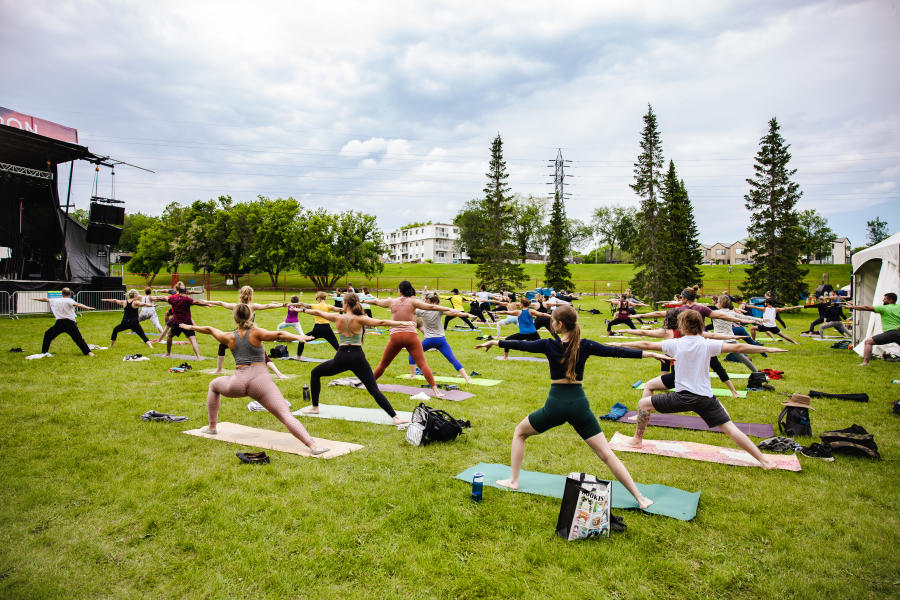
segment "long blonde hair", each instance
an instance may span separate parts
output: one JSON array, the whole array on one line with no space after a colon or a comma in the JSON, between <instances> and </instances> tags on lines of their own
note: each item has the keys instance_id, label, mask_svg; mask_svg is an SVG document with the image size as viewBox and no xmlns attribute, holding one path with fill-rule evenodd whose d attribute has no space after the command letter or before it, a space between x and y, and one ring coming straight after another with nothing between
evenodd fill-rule
<instances>
[{"instance_id":1,"label":"long blonde hair","mask_svg":"<svg viewBox=\"0 0 900 600\"><path fill-rule=\"evenodd\" d=\"M239 303L249 304L252 300L254 291L252 287L248 286L243 286L239 291Z\"/></svg>"},{"instance_id":2,"label":"long blonde hair","mask_svg":"<svg viewBox=\"0 0 900 600\"><path fill-rule=\"evenodd\" d=\"M253 313L249 305L245 303L238 303L233 310L233 318L235 323L239 329L249 329L255 326L252 320Z\"/></svg>"},{"instance_id":3,"label":"long blonde hair","mask_svg":"<svg viewBox=\"0 0 900 600\"><path fill-rule=\"evenodd\" d=\"M577 313L574 308L568 305L563 305L556 308L552 314L552 320L561 324L568 336L563 356L563 361L566 371L566 378L572 380L576 380L576 369L579 358L581 331L577 322L578 318Z\"/></svg>"}]
</instances>

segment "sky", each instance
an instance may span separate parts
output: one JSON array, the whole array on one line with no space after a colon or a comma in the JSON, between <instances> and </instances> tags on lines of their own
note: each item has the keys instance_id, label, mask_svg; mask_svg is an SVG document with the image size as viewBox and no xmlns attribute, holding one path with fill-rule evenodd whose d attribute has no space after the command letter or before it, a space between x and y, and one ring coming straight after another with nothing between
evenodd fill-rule
<instances>
[{"instance_id":1,"label":"sky","mask_svg":"<svg viewBox=\"0 0 900 600\"><path fill-rule=\"evenodd\" d=\"M229 195L241 202L261 196L296 198L305 208L352 209L376 215L385 232L413 221L450 222L466 201L483 195L492 138L501 134L511 190L525 197L552 194L552 162L559 151L566 161L567 215L589 221L593 210L604 205L637 206L639 200L629 187L648 104L657 115L665 160L673 160L693 202L702 243L732 242L745 237L749 217L743 203L759 142L775 116L791 149L794 178L803 192L798 209L816 208L835 232L859 246L865 242L866 221L879 216L895 233L900 225L900 1L817 1L565 2L291 2L88 2L0 0L0 106L79 129L79 142L98 153L150 169L154 174L123 166L100 171L96 194L124 200L127 211L160 214L166 205ZM72 197L77 207L86 208L95 185L92 166L76 162Z\"/></svg>"}]
</instances>

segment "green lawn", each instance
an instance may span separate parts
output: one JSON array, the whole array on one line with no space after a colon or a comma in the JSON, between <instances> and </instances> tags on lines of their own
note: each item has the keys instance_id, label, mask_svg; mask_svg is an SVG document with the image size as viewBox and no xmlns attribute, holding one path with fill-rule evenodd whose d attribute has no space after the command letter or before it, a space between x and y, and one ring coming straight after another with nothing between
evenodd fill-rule
<instances>
[{"instance_id":1,"label":"green lawn","mask_svg":"<svg viewBox=\"0 0 900 600\"><path fill-rule=\"evenodd\" d=\"M357 289L363 286L385 290L394 288L402 279L409 279L418 289L427 286L431 289L449 290L455 287L461 290L472 290L478 283L476 272L477 265L399 264L386 264L382 273L375 277L366 277L357 273L351 273L339 283L342 287L351 282ZM591 294L619 293L629 286L629 281L633 275L633 266L629 264L570 265L572 277L578 291ZM726 266L701 266L704 278L703 290L706 295L718 294L723 291L738 295L738 284L743 281L747 266L734 266L731 274ZM836 288L850 284L850 265L809 265L809 272L805 280L812 290L820 281L823 273L828 273L832 284ZM284 274L279 280L279 287L289 292L293 289L315 289L311 281L295 272ZM235 287L248 283L256 289L272 288L272 281L266 273L241 276L235 283ZM524 270L529 279L526 287L535 287L541 284L544 274L544 265L530 264L524 266ZM203 286L207 275L190 273L190 267L182 267L180 278ZM227 289L224 275L210 275L210 286L214 289ZM145 281L140 275L126 274L125 283L129 286L143 286ZM165 286L171 281L172 274L162 273L154 280L154 285Z\"/></svg>"},{"instance_id":2,"label":"green lawn","mask_svg":"<svg viewBox=\"0 0 900 600\"><path fill-rule=\"evenodd\" d=\"M66 336L55 340L52 358L33 361L4 351L0 358L5 374L0 415L0 544L0 597L7 598L684 598L897 598L898 490L898 421L887 402L898 399L900 366L880 361L863 370L856 355L805 338L788 353L758 359L757 364L786 371L785 380L773 382L779 392L868 392L870 403L814 399L813 429L816 434L856 423L875 433L884 461L839 456L832 464L802 457L803 472L775 472L639 454L619 454L637 481L702 491L697 517L691 522L620 510L629 529L608 539L568 543L554 536L558 500L485 488L482 504L469 501L470 487L451 477L477 462L508 463L511 432L520 419L543 404L549 383L546 366L534 363L502 363L476 350L470 333L447 334L462 364L504 384L471 389L476 397L460 403L434 401L455 416L472 420L473 429L455 442L411 448L393 427L308 418L303 422L314 436L363 444L364 450L325 461L274 452L269 466L244 466L233 455L241 447L180 434L204 424L208 374L167 372L177 361L122 362L123 355L147 351L133 335L121 334L115 348L83 358ZM591 358L584 385L596 414L604 414L616 400L634 408L639 395L630 385L658 374L658 362ZM579 470L609 478L610 473L567 425L528 440L524 469L562 474ZM753 392L747 399L724 401L735 421L774 422L781 408L778 392ZM52 319L32 317L0 322L5 347L19 346L33 354ZM223 399L221 420L278 430L284 428L268 414L247 412L247 399ZM88 342L105 344L119 313L91 313L78 320ZM279 384L296 409L312 365L290 361L278 365L298 377ZM730 445L720 434L650 427L647 437ZM364 391L325 387L322 402L375 407ZM186 424L145 423L137 417L148 409L190 416ZM196 322L229 328L228 311L197 308ZM365 347L371 363L377 362L387 337L368 336ZM602 335L603 316L582 315L586 337ZM797 334L814 316L808 311L787 316L790 334ZM279 310L258 313L260 326L273 328L284 315ZM441 375L451 375L451 366L431 352L428 360ZM605 434L634 432L631 425L603 422ZM411 410L416 402L392 393L389 398L397 409ZM389 368L386 378L406 372L405 355ZM308 346L309 356L328 357L330 346ZM217 345L204 336L201 353L214 357ZM281 298L281 293L262 293L258 300ZM213 295L232 300L234 292Z\"/></svg>"}]
</instances>

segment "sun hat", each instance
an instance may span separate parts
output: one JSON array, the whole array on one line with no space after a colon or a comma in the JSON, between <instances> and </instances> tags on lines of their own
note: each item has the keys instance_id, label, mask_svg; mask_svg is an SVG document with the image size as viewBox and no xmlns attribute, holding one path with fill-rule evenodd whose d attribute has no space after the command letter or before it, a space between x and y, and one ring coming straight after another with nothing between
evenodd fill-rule
<instances>
[{"instance_id":1,"label":"sun hat","mask_svg":"<svg viewBox=\"0 0 900 600\"><path fill-rule=\"evenodd\" d=\"M781 403L784 406L790 406L810 409L815 410L811 405L811 400L809 396L801 394L795 393L791 395L789 400Z\"/></svg>"}]
</instances>

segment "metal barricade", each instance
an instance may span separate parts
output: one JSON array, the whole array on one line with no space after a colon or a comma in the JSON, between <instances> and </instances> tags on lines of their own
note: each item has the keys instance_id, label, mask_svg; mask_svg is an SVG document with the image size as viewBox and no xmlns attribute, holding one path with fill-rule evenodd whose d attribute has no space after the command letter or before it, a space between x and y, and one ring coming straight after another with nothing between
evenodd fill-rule
<instances>
[{"instance_id":1,"label":"metal barricade","mask_svg":"<svg viewBox=\"0 0 900 600\"><path fill-rule=\"evenodd\" d=\"M50 313L49 304L45 302L38 302L34 298L48 298L48 291L20 291L14 292L11 303L11 315L36 314Z\"/></svg>"},{"instance_id":2,"label":"metal barricade","mask_svg":"<svg viewBox=\"0 0 900 600\"><path fill-rule=\"evenodd\" d=\"M13 309L13 295L6 291L0 291L0 315L5 315L10 318L14 318Z\"/></svg>"},{"instance_id":3,"label":"metal barricade","mask_svg":"<svg viewBox=\"0 0 900 600\"><path fill-rule=\"evenodd\" d=\"M121 306L117 304L108 302L102 302L103 298L125 300L125 292L121 290L115 290L113 291L80 291L75 296L76 302L93 308L98 311L105 311L110 312L123 310Z\"/></svg>"}]
</instances>

